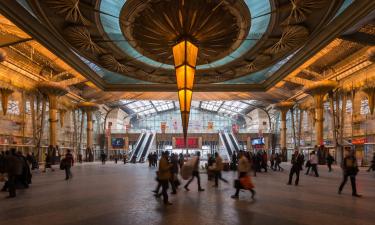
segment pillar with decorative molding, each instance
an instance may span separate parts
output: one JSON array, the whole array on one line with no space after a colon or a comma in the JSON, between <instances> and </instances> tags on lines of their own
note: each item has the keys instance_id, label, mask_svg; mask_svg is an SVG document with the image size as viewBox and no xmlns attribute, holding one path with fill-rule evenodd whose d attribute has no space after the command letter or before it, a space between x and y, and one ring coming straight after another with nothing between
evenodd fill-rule
<instances>
[{"instance_id":1,"label":"pillar with decorative molding","mask_svg":"<svg viewBox=\"0 0 375 225\"><path fill-rule=\"evenodd\" d=\"M325 81L321 81L315 82L305 88L304 92L310 95L314 98L315 110L315 124L316 142L315 142L317 146L323 145L323 135L324 115L324 111L323 100L326 94L337 86L337 82L328 80L323 80Z\"/></svg>"},{"instance_id":2,"label":"pillar with decorative molding","mask_svg":"<svg viewBox=\"0 0 375 225\"><path fill-rule=\"evenodd\" d=\"M280 123L280 147L284 161L287 161L287 145L286 141L287 137L286 130L287 132L286 123L286 115L289 110L293 107L295 103L291 101L282 101L284 102L277 103L274 107L278 110L279 110L281 114Z\"/></svg>"},{"instance_id":3,"label":"pillar with decorative molding","mask_svg":"<svg viewBox=\"0 0 375 225\"><path fill-rule=\"evenodd\" d=\"M55 82L47 81L43 81L45 82L40 82L37 86L37 88L40 92L48 97L49 105L49 137L49 145L56 147L57 145L57 126L58 120L57 116L58 108L58 101L59 97L63 96L68 93L68 92L67 88Z\"/></svg>"},{"instance_id":4,"label":"pillar with decorative molding","mask_svg":"<svg viewBox=\"0 0 375 225\"><path fill-rule=\"evenodd\" d=\"M98 104L91 102L82 102L77 104L77 107L81 109L82 111L86 113L87 120L86 129L87 141L86 150L89 152L86 152L86 157L87 159L87 154L89 154L89 161L92 161L93 159L91 153L92 155L93 145L93 120L92 118L93 112L97 111L99 108Z\"/></svg>"}]
</instances>

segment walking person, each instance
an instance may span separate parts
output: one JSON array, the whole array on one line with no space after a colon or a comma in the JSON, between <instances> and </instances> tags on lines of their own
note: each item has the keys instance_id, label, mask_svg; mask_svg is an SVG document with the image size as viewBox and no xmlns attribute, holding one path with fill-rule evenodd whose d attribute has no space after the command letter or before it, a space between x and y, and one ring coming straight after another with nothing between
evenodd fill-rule
<instances>
[{"instance_id":1,"label":"walking person","mask_svg":"<svg viewBox=\"0 0 375 225\"><path fill-rule=\"evenodd\" d=\"M374 152L372 160L369 168L368 168L367 172L368 172L372 171L370 170L375 171L375 152Z\"/></svg>"},{"instance_id":2,"label":"walking person","mask_svg":"<svg viewBox=\"0 0 375 225\"><path fill-rule=\"evenodd\" d=\"M168 197L168 192L167 194L168 187L168 183L171 178L171 164L169 164L168 159L168 152L164 152L163 151L162 156L159 162L158 179L158 180L160 183L162 188L162 192L163 200L165 205L171 205L173 204L169 202Z\"/></svg>"},{"instance_id":3,"label":"walking person","mask_svg":"<svg viewBox=\"0 0 375 225\"><path fill-rule=\"evenodd\" d=\"M316 177L319 177L318 170L318 158L315 152L316 151L313 151L310 157L311 168L313 172L314 172Z\"/></svg>"},{"instance_id":4,"label":"walking person","mask_svg":"<svg viewBox=\"0 0 375 225\"><path fill-rule=\"evenodd\" d=\"M283 169L280 165L282 161L281 155L278 153L276 153L275 160L275 171L277 170L279 171L283 171Z\"/></svg>"},{"instance_id":5,"label":"walking person","mask_svg":"<svg viewBox=\"0 0 375 225\"><path fill-rule=\"evenodd\" d=\"M304 157L302 153L301 155L297 149L293 155L292 156L292 161L291 159L292 166L289 175L289 180L287 184L290 185L292 184L293 175L296 174L296 176L295 185L298 186L299 180L300 171L302 170L302 166L304 161Z\"/></svg>"},{"instance_id":6,"label":"walking person","mask_svg":"<svg viewBox=\"0 0 375 225\"><path fill-rule=\"evenodd\" d=\"M227 180L222 178L223 162L223 160L219 154L219 153L216 152L215 155L215 165L214 169L215 177L215 183L214 187L218 187L218 181L219 179L224 182L227 183L229 182Z\"/></svg>"},{"instance_id":7,"label":"walking person","mask_svg":"<svg viewBox=\"0 0 375 225\"><path fill-rule=\"evenodd\" d=\"M344 159L342 164L343 174L343 180L339 188L338 194L341 194L344 187L348 179L349 178L350 178L352 189L352 196L356 197L360 197L362 196L357 193L356 184L356 175L357 175L359 171L356 158L355 157L355 151L351 150L349 153Z\"/></svg>"},{"instance_id":8,"label":"walking person","mask_svg":"<svg viewBox=\"0 0 375 225\"><path fill-rule=\"evenodd\" d=\"M51 169L52 173L54 170L54 168L52 168L52 157L50 153L46 153L45 156L45 166L43 172L46 172L48 168Z\"/></svg>"},{"instance_id":9,"label":"walking person","mask_svg":"<svg viewBox=\"0 0 375 225\"><path fill-rule=\"evenodd\" d=\"M105 153L104 152L103 150L101 153L101 158L102 164L103 166L106 162L106 157L107 157Z\"/></svg>"},{"instance_id":10,"label":"walking person","mask_svg":"<svg viewBox=\"0 0 375 225\"><path fill-rule=\"evenodd\" d=\"M199 170L200 160L200 152L197 152L197 153L194 159L194 163L192 175L191 179L188 182L184 187L186 190L187 191L191 190L188 187L190 183L194 180L194 177L198 178L197 179L198 187L198 191L203 191L205 190L201 187L200 178Z\"/></svg>"},{"instance_id":11,"label":"walking person","mask_svg":"<svg viewBox=\"0 0 375 225\"><path fill-rule=\"evenodd\" d=\"M326 159L327 163L327 165L330 173L332 170L332 165L334 161L335 161L333 156L329 153L328 154Z\"/></svg>"},{"instance_id":12,"label":"walking person","mask_svg":"<svg viewBox=\"0 0 375 225\"><path fill-rule=\"evenodd\" d=\"M276 152L272 151L270 158L271 169L275 171L275 159L276 155L275 157L275 153Z\"/></svg>"},{"instance_id":13,"label":"walking person","mask_svg":"<svg viewBox=\"0 0 375 225\"><path fill-rule=\"evenodd\" d=\"M74 160L73 155L72 155L70 150L67 150L67 152L64 159L63 158L64 162L64 166L65 172L66 177L65 180L68 180L72 178L73 176L71 172L71 168L74 164Z\"/></svg>"},{"instance_id":14,"label":"walking person","mask_svg":"<svg viewBox=\"0 0 375 225\"><path fill-rule=\"evenodd\" d=\"M238 155L239 155L238 168L237 166L238 174L238 182L235 181L235 186L236 190L235 194L231 196L231 198L238 199L239 197L239 193L241 188L243 188L241 183L241 179L248 177L249 178L248 172L250 171L251 166L248 160L244 155L244 151L240 151ZM252 194L252 199L253 199L255 195L255 190L254 192L253 187L249 187L248 189Z\"/></svg>"},{"instance_id":15,"label":"walking person","mask_svg":"<svg viewBox=\"0 0 375 225\"><path fill-rule=\"evenodd\" d=\"M8 198L12 198L16 197L16 178L22 174L22 162L20 158L16 155L16 151L15 149L11 149L11 151L6 153L8 154L5 157L5 171L8 175L8 180L6 185L7 186L3 188L6 190L7 188L9 192L9 194Z\"/></svg>"}]
</instances>

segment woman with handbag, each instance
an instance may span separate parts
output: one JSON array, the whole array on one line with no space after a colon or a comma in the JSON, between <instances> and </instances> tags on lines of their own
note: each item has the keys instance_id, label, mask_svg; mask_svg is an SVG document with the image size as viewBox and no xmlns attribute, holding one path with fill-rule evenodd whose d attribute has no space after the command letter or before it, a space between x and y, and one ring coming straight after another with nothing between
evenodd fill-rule
<instances>
[{"instance_id":1,"label":"woman with handbag","mask_svg":"<svg viewBox=\"0 0 375 225\"><path fill-rule=\"evenodd\" d=\"M248 160L244 155L244 151L240 151L239 154L239 158L237 170L238 170L238 180L235 180L235 183L236 193L230 197L237 199L239 198L239 193L240 189L244 189L249 190L252 194L252 198L253 200L255 195L254 186L248 173L250 170L250 164Z\"/></svg>"}]
</instances>

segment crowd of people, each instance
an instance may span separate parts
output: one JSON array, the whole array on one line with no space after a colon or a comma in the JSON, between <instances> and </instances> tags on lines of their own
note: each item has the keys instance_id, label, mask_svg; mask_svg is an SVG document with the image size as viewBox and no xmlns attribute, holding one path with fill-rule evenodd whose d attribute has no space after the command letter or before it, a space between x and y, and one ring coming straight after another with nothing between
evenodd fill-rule
<instances>
[{"instance_id":1,"label":"crowd of people","mask_svg":"<svg viewBox=\"0 0 375 225\"><path fill-rule=\"evenodd\" d=\"M30 169L34 162L33 156L29 155L25 156L20 152L16 152L16 149L11 149L8 151L2 152L0 156L0 174L7 174L7 179L2 188L1 191L5 192L9 191L9 198L13 198L16 197L16 189L18 188L27 189L31 183L32 177Z\"/></svg>"},{"instance_id":2,"label":"crowd of people","mask_svg":"<svg viewBox=\"0 0 375 225\"><path fill-rule=\"evenodd\" d=\"M162 153L159 163L157 175L157 187L154 191L157 198L162 196L165 204L170 206L167 190L170 184L172 188L171 194L176 194L178 187L181 183L178 177L179 171L182 177L187 176L187 183L183 186L186 191L190 191L189 186L196 178L197 181L198 191L205 191L201 184L200 170L204 167L200 168L200 152L198 152L192 157L187 157L181 154L180 155L174 154L170 155L167 151ZM240 151L232 155L228 169L238 171L238 176L234 182L235 193L231 197L235 199L239 198L240 189L250 190L252 199L255 195L254 185L250 177L250 170L255 177L257 172L267 172L268 167L275 171L283 171L280 165L283 160L281 154L272 152L269 159L265 151L259 151L255 154L247 151ZM300 179L300 172L306 169L306 175L310 175L310 170L315 177L319 178L318 167L319 161L317 152L313 151L306 157L301 151L297 150L292 154L291 165L287 185L299 185ZM347 151L341 166L343 171L343 177L342 181L338 187L338 193L341 193L349 178L352 186L352 195L355 197L361 197L356 188L356 177L359 171L355 155L355 151ZM208 154L206 170L208 179L214 182L213 187L219 187L219 181L226 183L229 181L222 176L222 172L225 168L222 157L217 152L212 155ZM331 153L326 153L325 163L328 165L328 172L332 172L332 165L335 160ZM375 170L375 153L368 171ZM183 171L186 164L189 164L190 170ZM191 174L186 175L186 171Z\"/></svg>"},{"instance_id":3,"label":"crowd of people","mask_svg":"<svg viewBox=\"0 0 375 225\"><path fill-rule=\"evenodd\" d=\"M9 192L8 198L13 198L17 196L16 191L18 189L28 189L32 182L32 170L39 169L39 164L37 159L33 153L28 153L24 155L21 151L17 151L13 148L4 152L0 152L0 175L3 182L4 180L4 184L1 190L3 192ZM72 178L71 167L73 166L74 162L73 156L69 150L67 150L66 156L62 158L58 157L60 162L60 169L65 171L65 179L67 180ZM53 165L56 163L56 159L53 154L55 154L49 148L45 156L45 160L44 167L42 172L47 172L47 169L54 171Z\"/></svg>"},{"instance_id":4,"label":"crowd of people","mask_svg":"<svg viewBox=\"0 0 375 225\"><path fill-rule=\"evenodd\" d=\"M224 163L223 159L218 152L208 156L206 166L200 166L201 156L199 150L195 155L185 154L171 154L167 151L163 152L159 160L157 152L153 152L148 155L149 167L157 167L157 186L154 191L157 198L162 196L165 204L170 205L167 191L170 185L172 190L171 194L177 194L178 187L182 184L179 175L188 182L182 187L187 191L190 191L189 186L195 180L197 180L198 191L205 191L201 184L201 173L202 169L206 169L208 180L213 181L212 187L219 187L219 182L230 183L223 177L222 170L232 170L237 171L238 175L234 183L235 192L231 197L235 199L239 197L240 190L245 189L250 191L253 199L255 194L254 187L250 177L250 171L254 177L261 172L266 172L270 169L273 171L284 171L280 165L283 158L281 154L273 152L268 156L266 151L260 150L255 153L244 151L235 152L232 156L229 164ZM12 148L8 151L0 153L0 174L6 174L6 181L1 191L8 191L11 198L16 197L16 189L20 188L27 189L31 183L32 177L31 171L40 167L37 159L33 153L24 155ZM312 151L307 158L301 151L297 150L291 155L291 167L289 173L288 185L299 185L300 179L300 172L306 169L305 175L313 175L319 178L318 166L320 159L316 151ZM348 151L345 157L342 161L343 178L337 192L340 194L349 179L352 187L352 195L355 197L362 197L357 193L356 182L356 177L359 171L357 161L355 157L355 151ZM60 169L65 171L65 179L68 180L73 177L71 169L74 164L74 157L68 149L64 157L58 158L60 162ZM54 171L53 165L56 164L55 152L48 150L45 155L45 162L42 172ZM329 172L332 172L332 165L335 160L331 154L327 152L325 160ZM375 152L370 165L367 171L375 171ZM126 163L127 156L114 156L115 164L120 157ZM103 151L101 155L101 159L104 165L107 158Z\"/></svg>"}]
</instances>

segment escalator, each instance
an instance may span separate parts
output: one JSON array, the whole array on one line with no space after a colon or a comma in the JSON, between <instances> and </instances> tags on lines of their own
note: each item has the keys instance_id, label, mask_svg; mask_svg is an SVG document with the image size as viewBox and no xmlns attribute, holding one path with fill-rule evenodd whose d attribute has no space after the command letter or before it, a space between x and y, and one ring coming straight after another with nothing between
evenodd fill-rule
<instances>
[{"instance_id":1,"label":"escalator","mask_svg":"<svg viewBox=\"0 0 375 225\"><path fill-rule=\"evenodd\" d=\"M142 154L141 152L139 159L138 157L137 162L141 162L141 163L145 162L146 159L148 155L150 147L151 147L152 142L154 138L154 134L152 133L151 132L148 136L148 138L145 142L144 148L142 150Z\"/></svg>"},{"instance_id":2,"label":"escalator","mask_svg":"<svg viewBox=\"0 0 375 225\"><path fill-rule=\"evenodd\" d=\"M219 132L220 139L221 139L223 143L229 159L230 157L231 159L232 154L232 150L229 144L225 134L224 132Z\"/></svg>"},{"instance_id":3,"label":"escalator","mask_svg":"<svg viewBox=\"0 0 375 225\"><path fill-rule=\"evenodd\" d=\"M146 136L146 133L141 133L134 150L132 152L130 156L130 162L135 163L139 154L141 148L144 143L143 143Z\"/></svg>"},{"instance_id":4,"label":"escalator","mask_svg":"<svg viewBox=\"0 0 375 225\"><path fill-rule=\"evenodd\" d=\"M240 150L238 143L236 139L233 134L234 133L228 133L228 135L232 144L232 146L234 146L235 151L238 153Z\"/></svg>"}]
</instances>

